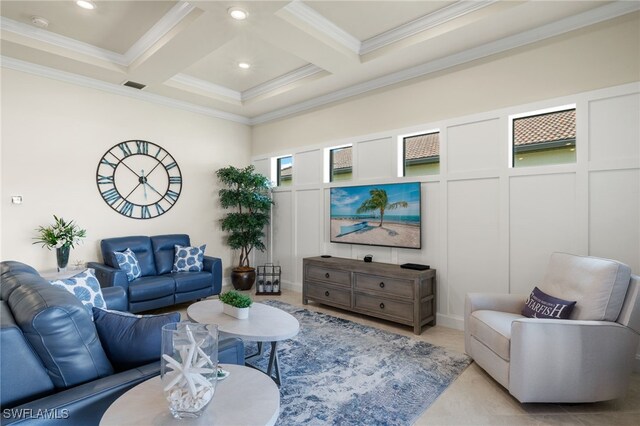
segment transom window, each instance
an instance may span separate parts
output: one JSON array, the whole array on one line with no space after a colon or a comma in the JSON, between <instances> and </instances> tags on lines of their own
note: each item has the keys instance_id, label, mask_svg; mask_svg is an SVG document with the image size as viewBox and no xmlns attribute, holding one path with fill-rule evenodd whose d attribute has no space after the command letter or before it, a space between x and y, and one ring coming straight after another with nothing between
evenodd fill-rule
<instances>
[{"instance_id":1,"label":"transom window","mask_svg":"<svg viewBox=\"0 0 640 426\"><path fill-rule=\"evenodd\" d=\"M403 139L403 176L409 176L430 175L439 173L439 137L440 133L436 130L423 134L405 137Z\"/></svg>"},{"instance_id":2,"label":"transom window","mask_svg":"<svg viewBox=\"0 0 640 426\"><path fill-rule=\"evenodd\" d=\"M576 163L576 113L575 104L567 107L563 107L550 111L529 113L511 117L512 135L512 167L521 167L569 163Z\"/></svg>"},{"instance_id":3,"label":"transom window","mask_svg":"<svg viewBox=\"0 0 640 426\"><path fill-rule=\"evenodd\" d=\"M285 156L277 159L277 186L288 186L292 185L293 181L293 176L292 172L293 166L293 156Z\"/></svg>"},{"instance_id":4,"label":"transom window","mask_svg":"<svg viewBox=\"0 0 640 426\"><path fill-rule=\"evenodd\" d=\"M350 146L330 149L329 154L329 174L330 182L351 180L353 171L352 147Z\"/></svg>"}]
</instances>

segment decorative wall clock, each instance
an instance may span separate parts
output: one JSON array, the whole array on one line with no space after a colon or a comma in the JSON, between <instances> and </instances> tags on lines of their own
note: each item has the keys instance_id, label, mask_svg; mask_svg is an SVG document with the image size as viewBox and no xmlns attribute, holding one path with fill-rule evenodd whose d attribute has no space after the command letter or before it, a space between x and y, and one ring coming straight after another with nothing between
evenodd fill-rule
<instances>
[{"instance_id":1,"label":"decorative wall clock","mask_svg":"<svg viewBox=\"0 0 640 426\"><path fill-rule=\"evenodd\" d=\"M96 175L98 189L102 197L109 206L117 212L127 217L139 219L150 219L161 215L168 211L178 200L182 186L182 177L180 169L175 160L166 150L154 143L140 140L130 140L116 144L106 152L99 162Z\"/></svg>"}]
</instances>

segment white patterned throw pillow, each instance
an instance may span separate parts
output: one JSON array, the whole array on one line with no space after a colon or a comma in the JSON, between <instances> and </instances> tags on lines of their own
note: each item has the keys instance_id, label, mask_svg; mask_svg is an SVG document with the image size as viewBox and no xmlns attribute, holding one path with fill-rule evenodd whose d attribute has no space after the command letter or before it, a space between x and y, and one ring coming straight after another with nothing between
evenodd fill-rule
<instances>
[{"instance_id":1,"label":"white patterned throw pillow","mask_svg":"<svg viewBox=\"0 0 640 426\"><path fill-rule=\"evenodd\" d=\"M196 247L175 245L175 254L172 272L200 272L203 268L203 260L206 244Z\"/></svg>"},{"instance_id":2,"label":"white patterned throw pillow","mask_svg":"<svg viewBox=\"0 0 640 426\"><path fill-rule=\"evenodd\" d=\"M129 282L141 276L141 272L138 261L133 251L128 248L123 252L114 252L115 257L120 269L124 271L126 274Z\"/></svg>"},{"instance_id":3,"label":"white patterned throw pillow","mask_svg":"<svg viewBox=\"0 0 640 426\"><path fill-rule=\"evenodd\" d=\"M87 309L93 318L92 307L106 309L106 304L102 294L100 286L93 269L86 269L86 270L68 279L54 280L50 281L51 284L65 289L76 296Z\"/></svg>"}]
</instances>

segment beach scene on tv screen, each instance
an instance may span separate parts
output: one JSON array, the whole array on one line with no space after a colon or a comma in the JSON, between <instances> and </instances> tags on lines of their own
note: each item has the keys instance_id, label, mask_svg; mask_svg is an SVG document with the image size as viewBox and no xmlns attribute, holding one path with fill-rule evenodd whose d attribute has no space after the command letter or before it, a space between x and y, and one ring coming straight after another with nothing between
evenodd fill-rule
<instances>
[{"instance_id":1,"label":"beach scene on tv screen","mask_svg":"<svg viewBox=\"0 0 640 426\"><path fill-rule=\"evenodd\" d=\"M420 248L420 182L412 183L388 184L331 188L330 227L331 242L413 248Z\"/></svg>"}]
</instances>

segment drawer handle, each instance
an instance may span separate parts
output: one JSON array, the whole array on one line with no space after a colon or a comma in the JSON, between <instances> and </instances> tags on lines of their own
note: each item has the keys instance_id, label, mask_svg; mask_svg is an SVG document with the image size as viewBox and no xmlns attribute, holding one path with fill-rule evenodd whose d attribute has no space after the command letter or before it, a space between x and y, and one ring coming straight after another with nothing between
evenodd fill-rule
<instances>
[{"instance_id":1,"label":"drawer handle","mask_svg":"<svg viewBox=\"0 0 640 426\"><path fill-rule=\"evenodd\" d=\"M381 309L384 309L385 306L384 303L380 303L380 305L379 305Z\"/></svg>"},{"instance_id":2,"label":"drawer handle","mask_svg":"<svg viewBox=\"0 0 640 426\"><path fill-rule=\"evenodd\" d=\"M325 291L325 296L329 297L328 296L330 295L329 291Z\"/></svg>"},{"instance_id":3,"label":"drawer handle","mask_svg":"<svg viewBox=\"0 0 640 426\"><path fill-rule=\"evenodd\" d=\"M379 288L384 288L385 286L384 282L380 282L379 286L381 287Z\"/></svg>"},{"instance_id":4,"label":"drawer handle","mask_svg":"<svg viewBox=\"0 0 640 426\"><path fill-rule=\"evenodd\" d=\"M327 278L327 280L330 276L330 274L329 273L325 273L325 278Z\"/></svg>"}]
</instances>

